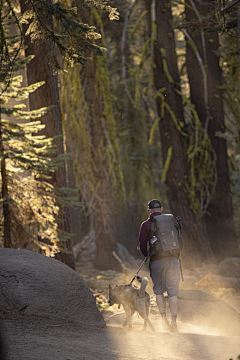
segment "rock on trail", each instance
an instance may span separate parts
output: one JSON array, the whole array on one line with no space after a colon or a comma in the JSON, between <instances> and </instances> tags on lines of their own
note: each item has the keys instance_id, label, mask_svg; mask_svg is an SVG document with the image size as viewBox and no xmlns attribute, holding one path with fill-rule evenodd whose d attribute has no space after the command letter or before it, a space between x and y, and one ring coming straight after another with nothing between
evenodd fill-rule
<instances>
[{"instance_id":1,"label":"rock on trail","mask_svg":"<svg viewBox=\"0 0 240 360\"><path fill-rule=\"evenodd\" d=\"M76 272L66 265L55 259L44 256L35 252L26 250L6 249L0 248L0 312L42 317L52 320L71 322L80 325L91 325L103 327L105 324L102 316L96 306L94 297L85 282Z\"/></svg>"},{"instance_id":2,"label":"rock on trail","mask_svg":"<svg viewBox=\"0 0 240 360\"><path fill-rule=\"evenodd\" d=\"M207 293L197 290L179 290L179 307L178 318L183 322L202 327L203 332L217 335L232 336L240 336L240 313L227 303Z\"/></svg>"}]
</instances>

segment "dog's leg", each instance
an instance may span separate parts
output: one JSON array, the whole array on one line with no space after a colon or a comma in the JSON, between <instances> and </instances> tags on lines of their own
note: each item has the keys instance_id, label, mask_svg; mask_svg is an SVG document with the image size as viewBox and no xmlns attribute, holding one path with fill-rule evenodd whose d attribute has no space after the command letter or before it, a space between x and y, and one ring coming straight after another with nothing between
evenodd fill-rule
<instances>
[{"instance_id":1,"label":"dog's leg","mask_svg":"<svg viewBox=\"0 0 240 360\"><path fill-rule=\"evenodd\" d=\"M141 331L144 331L145 332L147 328L147 320L144 320L144 325Z\"/></svg>"},{"instance_id":2,"label":"dog's leg","mask_svg":"<svg viewBox=\"0 0 240 360\"><path fill-rule=\"evenodd\" d=\"M147 319L147 321L152 331L155 332L156 331L154 327L149 319Z\"/></svg>"},{"instance_id":3,"label":"dog's leg","mask_svg":"<svg viewBox=\"0 0 240 360\"><path fill-rule=\"evenodd\" d=\"M124 322L123 325L123 327L126 327L128 324L128 317L127 317ZM133 309L131 309L131 318L135 312L135 310Z\"/></svg>"},{"instance_id":4,"label":"dog's leg","mask_svg":"<svg viewBox=\"0 0 240 360\"><path fill-rule=\"evenodd\" d=\"M128 307L126 307L125 310L127 318L128 328L131 329L132 329L131 314L131 309Z\"/></svg>"},{"instance_id":5,"label":"dog's leg","mask_svg":"<svg viewBox=\"0 0 240 360\"><path fill-rule=\"evenodd\" d=\"M147 310L149 310L147 306L143 311L139 312L139 314L144 320L144 325L142 331L146 331L147 325L148 323L149 325L151 329L151 330L155 332L155 329L148 317L148 315L146 315L150 312Z\"/></svg>"},{"instance_id":6,"label":"dog's leg","mask_svg":"<svg viewBox=\"0 0 240 360\"><path fill-rule=\"evenodd\" d=\"M140 314L140 315L144 320L144 325L142 331L146 331L147 325L148 323L149 325L151 329L151 330L155 332L155 329L151 322L146 315L147 314Z\"/></svg>"},{"instance_id":7,"label":"dog's leg","mask_svg":"<svg viewBox=\"0 0 240 360\"><path fill-rule=\"evenodd\" d=\"M149 313L150 305L150 301L149 299L146 303L146 307L145 307L147 318L147 322L149 325L152 331L154 332L156 331L154 327L149 319Z\"/></svg>"}]
</instances>

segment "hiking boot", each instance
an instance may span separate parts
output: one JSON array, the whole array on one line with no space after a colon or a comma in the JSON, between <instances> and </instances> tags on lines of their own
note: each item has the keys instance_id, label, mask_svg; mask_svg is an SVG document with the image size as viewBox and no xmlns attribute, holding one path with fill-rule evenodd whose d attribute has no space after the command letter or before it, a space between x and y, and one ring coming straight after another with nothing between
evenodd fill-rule
<instances>
[{"instance_id":1,"label":"hiking boot","mask_svg":"<svg viewBox=\"0 0 240 360\"><path fill-rule=\"evenodd\" d=\"M170 326L170 332L178 332L178 330L176 320L177 316L176 314L172 314L172 322Z\"/></svg>"},{"instance_id":2,"label":"hiking boot","mask_svg":"<svg viewBox=\"0 0 240 360\"><path fill-rule=\"evenodd\" d=\"M167 319L166 323L164 320L162 323L162 329L163 331L167 331L170 330L170 325Z\"/></svg>"},{"instance_id":3,"label":"hiking boot","mask_svg":"<svg viewBox=\"0 0 240 360\"><path fill-rule=\"evenodd\" d=\"M174 323L171 323L170 328L170 332L173 332L178 333L177 323L176 322L172 322Z\"/></svg>"},{"instance_id":4,"label":"hiking boot","mask_svg":"<svg viewBox=\"0 0 240 360\"><path fill-rule=\"evenodd\" d=\"M163 322L162 323L162 327L163 331L171 330L170 329L170 325L168 320L166 316L166 313L167 312L164 311L160 312L160 313L162 317Z\"/></svg>"}]
</instances>

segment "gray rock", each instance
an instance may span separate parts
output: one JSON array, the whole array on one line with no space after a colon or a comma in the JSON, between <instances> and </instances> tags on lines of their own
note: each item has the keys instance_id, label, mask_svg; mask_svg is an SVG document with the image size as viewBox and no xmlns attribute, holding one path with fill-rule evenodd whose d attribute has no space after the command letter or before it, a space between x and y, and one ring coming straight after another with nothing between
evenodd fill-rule
<instances>
[{"instance_id":1,"label":"gray rock","mask_svg":"<svg viewBox=\"0 0 240 360\"><path fill-rule=\"evenodd\" d=\"M223 260L223 261L218 264L219 272L222 276L229 277L233 277L240 278L240 258L238 257L230 257ZM239 266L238 266L233 263L239 264Z\"/></svg>"},{"instance_id":2,"label":"gray rock","mask_svg":"<svg viewBox=\"0 0 240 360\"><path fill-rule=\"evenodd\" d=\"M197 285L196 285L198 281L198 280L197 276L193 276L185 275L184 273L184 279L183 283L181 280L180 285L180 289L186 290L190 290L197 289Z\"/></svg>"},{"instance_id":3,"label":"gray rock","mask_svg":"<svg viewBox=\"0 0 240 360\"><path fill-rule=\"evenodd\" d=\"M178 297L179 300L198 301L202 301L215 302L219 301L217 298L209 294L199 290L179 290Z\"/></svg>"},{"instance_id":4,"label":"gray rock","mask_svg":"<svg viewBox=\"0 0 240 360\"><path fill-rule=\"evenodd\" d=\"M179 290L179 309L178 316L179 320L190 324L199 326L205 331L210 333L214 335L221 335L226 336L231 335L240 335L240 313L235 310L229 305L225 302L211 295L198 290Z\"/></svg>"},{"instance_id":5,"label":"gray rock","mask_svg":"<svg viewBox=\"0 0 240 360\"><path fill-rule=\"evenodd\" d=\"M26 250L4 249L0 254L0 311L7 311L13 313L19 313L23 315L33 315L54 320L73 322L82 325L105 326L103 318L96 306L95 300L90 290L82 278L76 272L66 265L55 259L47 257L38 253Z\"/></svg>"},{"instance_id":6,"label":"gray rock","mask_svg":"<svg viewBox=\"0 0 240 360\"><path fill-rule=\"evenodd\" d=\"M225 302L227 303L233 308L240 313L240 296L233 296L233 297L226 299Z\"/></svg>"},{"instance_id":7,"label":"gray rock","mask_svg":"<svg viewBox=\"0 0 240 360\"><path fill-rule=\"evenodd\" d=\"M96 231L92 230L79 242L73 247L73 254L76 262L77 261L81 260L86 261L93 260L95 255L96 250L95 237L95 232Z\"/></svg>"},{"instance_id":8,"label":"gray rock","mask_svg":"<svg viewBox=\"0 0 240 360\"><path fill-rule=\"evenodd\" d=\"M126 267L136 269L138 269L142 263L144 259L140 260L141 259L136 259L130 254L128 250L125 246L118 242L117 245L117 253L119 257L122 261ZM144 264L143 269L148 270L148 265L146 264Z\"/></svg>"}]
</instances>

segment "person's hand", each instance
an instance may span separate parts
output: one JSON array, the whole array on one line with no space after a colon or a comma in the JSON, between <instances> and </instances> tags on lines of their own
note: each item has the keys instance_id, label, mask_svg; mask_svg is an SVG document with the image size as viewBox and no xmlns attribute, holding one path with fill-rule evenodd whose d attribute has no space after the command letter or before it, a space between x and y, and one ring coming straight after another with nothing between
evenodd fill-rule
<instances>
[{"instance_id":1,"label":"person's hand","mask_svg":"<svg viewBox=\"0 0 240 360\"><path fill-rule=\"evenodd\" d=\"M139 247L138 245L137 250L140 250L140 246Z\"/></svg>"}]
</instances>

